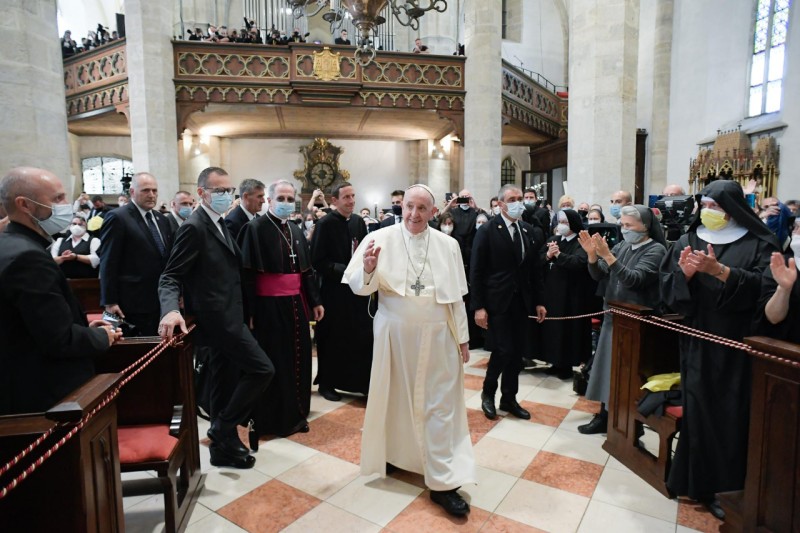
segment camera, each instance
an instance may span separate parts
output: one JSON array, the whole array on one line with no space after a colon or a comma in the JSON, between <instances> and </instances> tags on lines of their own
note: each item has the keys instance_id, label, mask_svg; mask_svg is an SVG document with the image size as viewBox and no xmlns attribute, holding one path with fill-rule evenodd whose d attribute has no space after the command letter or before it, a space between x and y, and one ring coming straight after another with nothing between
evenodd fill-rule
<instances>
[{"instance_id":1,"label":"camera","mask_svg":"<svg viewBox=\"0 0 800 533\"><path fill-rule=\"evenodd\" d=\"M127 322L117 314L104 311L101 319L107 322L116 330L121 330L124 336L128 337L131 336L137 336L138 332L138 328L134 325Z\"/></svg>"},{"instance_id":2,"label":"camera","mask_svg":"<svg viewBox=\"0 0 800 533\"><path fill-rule=\"evenodd\" d=\"M609 249L611 249L622 240L621 228L617 224L607 223L590 224L587 229L588 233L591 235L598 233L603 236L608 244Z\"/></svg>"},{"instance_id":3,"label":"camera","mask_svg":"<svg viewBox=\"0 0 800 533\"><path fill-rule=\"evenodd\" d=\"M456 203L459 204L469 204L471 198L463 196L459 196L457 199Z\"/></svg>"},{"instance_id":4,"label":"camera","mask_svg":"<svg viewBox=\"0 0 800 533\"><path fill-rule=\"evenodd\" d=\"M677 241L681 234L685 232L685 229L691 222L695 207L695 200L693 196L686 195L674 196L650 195L648 203L649 207L658 209L662 215L661 223L666 233L666 239L669 241Z\"/></svg>"}]
</instances>

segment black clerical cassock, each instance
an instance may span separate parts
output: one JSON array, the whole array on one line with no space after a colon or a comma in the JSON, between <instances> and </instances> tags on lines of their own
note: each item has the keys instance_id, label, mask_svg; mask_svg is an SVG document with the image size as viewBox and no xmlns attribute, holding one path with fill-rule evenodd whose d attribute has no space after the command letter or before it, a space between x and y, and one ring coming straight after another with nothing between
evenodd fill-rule
<instances>
[{"instance_id":1,"label":"black clerical cassock","mask_svg":"<svg viewBox=\"0 0 800 533\"><path fill-rule=\"evenodd\" d=\"M368 312L369 297L355 295L348 285L342 283L342 276L355 250L368 233L362 217L351 216L349 220L335 210L317 222L311 247L312 264L322 280L321 295L326 311L325 317L317 324L316 335L318 355L318 372L316 381L321 387L364 393L368 392L372 359L373 339L373 324Z\"/></svg>"},{"instance_id":2,"label":"black clerical cassock","mask_svg":"<svg viewBox=\"0 0 800 533\"><path fill-rule=\"evenodd\" d=\"M254 411L254 429L258 435L272 435L287 436L300 431L308 431L307 417L310 409L311 377L311 345L309 327L309 310L321 303L309 257L308 244L301 230L296 224L281 220L271 213L255 219L242 228L241 242L248 309L253 320L254 336L275 365L275 377Z\"/></svg>"}]
</instances>

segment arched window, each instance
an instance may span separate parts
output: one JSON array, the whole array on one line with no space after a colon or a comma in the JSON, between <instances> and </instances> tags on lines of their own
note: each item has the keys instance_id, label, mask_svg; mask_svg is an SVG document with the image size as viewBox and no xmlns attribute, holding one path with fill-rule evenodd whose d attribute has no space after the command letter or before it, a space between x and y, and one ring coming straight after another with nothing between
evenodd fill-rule
<instances>
[{"instance_id":1,"label":"arched window","mask_svg":"<svg viewBox=\"0 0 800 533\"><path fill-rule=\"evenodd\" d=\"M754 35L749 96L748 116L755 116L764 113L778 112L781 108L782 92L782 79L784 75L786 40L788 27L790 0L758 0Z\"/></svg>"},{"instance_id":2,"label":"arched window","mask_svg":"<svg viewBox=\"0 0 800 533\"><path fill-rule=\"evenodd\" d=\"M501 170L501 186L508 184L516 184L516 166L514 162L511 157L507 157L502 161Z\"/></svg>"},{"instance_id":3,"label":"arched window","mask_svg":"<svg viewBox=\"0 0 800 533\"><path fill-rule=\"evenodd\" d=\"M83 190L88 194L104 194L113 195L123 193L123 187L122 176L133 174L133 166L130 160L123 159L116 157L107 157L103 156L86 158L82 160Z\"/></svg>"}]
</instances>

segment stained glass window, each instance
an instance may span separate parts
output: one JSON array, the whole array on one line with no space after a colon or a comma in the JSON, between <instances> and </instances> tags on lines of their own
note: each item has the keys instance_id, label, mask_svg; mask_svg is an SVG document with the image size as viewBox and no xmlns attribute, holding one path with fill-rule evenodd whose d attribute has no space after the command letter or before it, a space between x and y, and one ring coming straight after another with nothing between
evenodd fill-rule
<instances>
[{"instance_id":1,"label":"stained glass window","mask_svg":"<svg viewBox=\"0 0 800 533\"><path fill-rule=\"evenodd\" d=\"M781 107L782 89L782 82L785 66L785 44L788 26L788 17L791 0L758 0L756 12L750 80L748 115L752 116L779 111Z\"/></svg>"},{"instance_id":2,"label":"stained glass window","mask_svg":"<svg viewBox=\"0 0 800 533\"><path fill-rule=\"evenodd\" d=\"M131 161L113 157L90 157L82 160L83 190L89 194L110 194L108 195L121 194L123 191L123 184L121 178L125 175L133 175L133 167Z\"/></svg>"}]
</instances>

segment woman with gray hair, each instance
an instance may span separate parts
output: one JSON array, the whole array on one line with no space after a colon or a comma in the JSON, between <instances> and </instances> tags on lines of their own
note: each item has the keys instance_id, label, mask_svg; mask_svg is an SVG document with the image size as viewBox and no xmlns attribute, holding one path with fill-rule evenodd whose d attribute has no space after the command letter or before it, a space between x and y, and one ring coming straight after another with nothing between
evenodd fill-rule
<instances>
[{"instance_id":1,"label":"woman with gray hair","mask_svg":"<svg viewBox=\"0 0 800 533\"><path fill-rule=\"evenodd\" d=\"M622 206L620 213L620 221L623 240L610 250L605 238L598 233L591 235L585 230L579 233L579 242L588 256L588 268L590 276L597 281L607 279L603 308L608 309L608 301L620 301L653 307L659 303L659 266L666 253L665 242L660 224L648 207L642 205ZM601 402L601 410L590 422L577 428L583 434L605 433L607 429L608 413L606 406L609 397L611 366L613 321L609 319L603 321L585 398Z\"/></svg>"}]
</instances>

